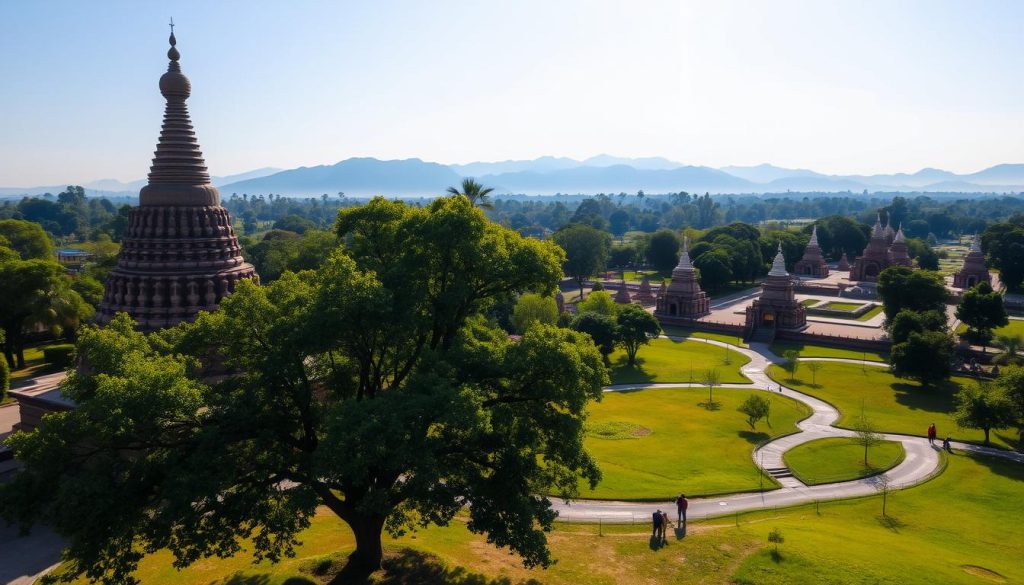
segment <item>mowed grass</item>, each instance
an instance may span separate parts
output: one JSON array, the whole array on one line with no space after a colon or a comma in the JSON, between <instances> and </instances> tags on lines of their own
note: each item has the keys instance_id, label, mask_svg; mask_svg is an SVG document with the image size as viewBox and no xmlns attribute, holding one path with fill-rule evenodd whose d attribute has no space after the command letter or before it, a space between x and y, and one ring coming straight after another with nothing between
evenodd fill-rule
<instances>
[{"instance_id":1,"label":"mowed grass","mask_svg":"<svg viewBox=\"0 0 1024 585\"><path fill-rule=\"evenodd\" d=\"M754 465L751 454L755 445L770 438L797 431L796 423L811 414L806 406L794 400L779 396L771 396L770 427L762 421L752 431L737 407L753 393L764 396L762 391L737 389L714 389L714 409L707 409L708 392L706 388L660 388L635 391L606 392L601 402L589 405L588 432L584 445L600 465L604 478L594 491L583 485L580 493L584 498L633 500L671 500L682 491L688 494L716 494L756 490L763 486L772 490L777 486Z\"/></svg>"},{"instance_id":2,"label":"mowed grass","mask_svg":"<svg viewBox=\"0 0 1024 585\"><path fill-rule=\"evenodd\" d=\"M845 302L829 301L822 308L845 311L854 311L865 305L867 303L855 303Z\"/></svg>"},{"instance_id":3,"label":"mowed grass","mask_svg":"<svg viewBox=\"0 0 1024 585\"><path fill-rule=\"evenodd\" d=\"M666 336L690 339L706 339L719 341L741 347L747 347L747 343L744 343L741 336L731 335L726 333L702 331L684 328L676 326L669 325L663 327L663 332Z\"/></svg>"},{"instance_id":4,"label":"mowed grass","mask_svg":"<svg viewBox=\"0 0 1024 585\"><path fill-rule=\"evenodd\" d=\"M642 347L637 354L637 364L633 366L628 365L625 351L619 350L610 355L612 384L661 383L688 383L692 380L696 383L705 371L712 369L717 370L720 376L719 383L751 383L739 370L750 361L746 356L733 350L715 345L692 341L682 341L659 338ZM727 356L730 363L726 363Z\"/></svg>"},{"instance_id":5,"label":"mowed grass","mask_svg":"<svg viewBox=\"0 0 1024 585\"><path fill-rule=\"evenodd\" d=\"M814 440L799 445L784 453L783 457L786 464L798 479L808 485L847 481L878 474L894 467L903 461L906 455L901 443L894 441L885 441L868 449L868 465L864 464L864 447L856 444L852 438L840 437Z\"/></svg>"},{"instance_id":6,"label":"mowed grass","mask_svg":"<svg viewBox=\"0 0 1024 585\"><path fill-rule=\"evenodd\" d=\"M26 348L24 352L25 363L26 367L18 370L11 370L11 380L10 385L13 390L26 384L28 380L34 377L59 371L60 368L44 362L43 350L46 346L36 346L34 347Z\"/></svg>"},{"instance_id":7,"label":"mowed grass","mask_svg":"<svg viewBox=\"0 0 1024 585\"><path fill-rule=\"evenodd\" d=\"M769 351L782 358L784 352L790 350L797 350L802 358L815 357L844 358L848 359L884 362L888 361L888 354L870 351L866 352L800 343L777 341L769 345Z\"/></svg>"},{"instance_id":8,"label":"mowed grass","mask_svg":"<svg viewBox=\"0 0 1024 585\"><path fill-rule=\"evenodd\" d=\"M864 313L864 314L856 318L857 321L867 321L882 313L883 309L883 305L878 305Z\"/></svg>"},{"instance_id":9,"label":"mowed grass","mask_svg":"<svg viewBox=\"0 0 1024 585\"><path fill-rule=\"evenodd\" d=\"M925 436L929 425L935 422L940 439L950 435L954 440L982 443L985 434L979 430L958 428L951 414L955 408L955 395L962 385L975 383L971 378L953 377L950 381L928 388L921 387L917 382L896 378L884 367L833 362L822 362L822 367L816 377L818 384L812 386L810 373L804 368L798 369L795 380L790 380L788 374L779 366L771 366L767 372L772 379L788 387L822 399L834 405L842 413L837 425L850 428L859 417L861 409L879 431ZM1015 429L992 430L991 439L994 446L1014 448L1017 442Z\"/></svg>"},{"instance_id":10,"label":"mowed grass","mask_svg":"<svg viewBox=\"0 0 1024 585\"><path fill-rule=\"evenodd\" d=\"M733 582L744 585L821 584L872 584L913 585L1002 583L1024 583L1024 541L1020 537L1020 521L1024 516L1024 465L996 458L956 454L948 457L948 468L935 479L917 487L887 495L887 517L881 515L881 496L820 505L820 515L813 505L778 511L754 513L740 519L740 531L766 543L768 532L777 527L785 538L776 558L768 546L746 559L732 576Z\"/></svg>"},{"instance_id":11,"label":"mowed grass","mask_svg":"<svg viewBox=\"0 0 1024 585\"><path fill-rule=\"evenodd\" d=\"M692 518L686 538L678 539L672 533L664 548L651 547L649 525L558 524L547 537L555 564L546 570L524 568L518 558L486 543L483 537L468 532L461 517L447 527L434 527L395 539L384 537L385 548L391 554L402 550L407 558L430 554L440 571L429 580L407 569L377 578L378 583L447 583L465 585L519 584L531 579L551 585L589 584L614 585L724 583L759 584L963 584L994 582L975 576L998 574L1008 583L1024 583L1024 541L1020 537L1019 519L1024 517L1024 465L991 458L977 458L959 453L949 456L945 472L921 486L888 494L887 517L881 517L881 496L813 505L751 513L706 521ZM300 536L296 556L275 565L264 562L253 566L247 552L227 559L206 559L180 572L171 567L172 556L166 550L146 557L136 575L146 585L297 585L314 582L308 570L328 558L341 558L353 549L353 535L341 521L323 509ZM786 537L775 558L765 537L775 527Z\"/></svg>"}]
</instances>

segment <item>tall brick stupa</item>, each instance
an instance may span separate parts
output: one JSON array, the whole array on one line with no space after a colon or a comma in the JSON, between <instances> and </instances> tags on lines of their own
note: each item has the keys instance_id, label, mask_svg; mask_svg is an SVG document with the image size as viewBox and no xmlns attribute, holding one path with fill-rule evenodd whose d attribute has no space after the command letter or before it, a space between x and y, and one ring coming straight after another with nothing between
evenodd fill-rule
<instances>
[{"instance_id":1,"label":"tall brick stupa","mask_svg":"<svg viewBox=\"0 0 1024 585\"><path fill-rule=\"evenodd\" d=\"M192 319L201 311L214 311L224 297L232 293L240 280L259 280L253 266L245 262L227 210L221 206L219 191L213 186L185 104L191 90L190 80L182 73L172 26L168 71L160 78L159 88L166 101L164 119L146 186L141 189L139 206L132 209L116 267L107 277L104 294L97 316L98 323L108 323L119 311L132 315L142 331L150 331Z\"/></svg>"}]
</instances>

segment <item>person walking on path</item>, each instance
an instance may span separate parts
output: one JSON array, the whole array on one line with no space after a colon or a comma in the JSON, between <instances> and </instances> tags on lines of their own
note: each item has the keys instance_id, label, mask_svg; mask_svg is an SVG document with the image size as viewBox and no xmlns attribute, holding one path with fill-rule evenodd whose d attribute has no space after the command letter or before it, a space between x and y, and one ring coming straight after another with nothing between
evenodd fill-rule
<instances>
[{"instance_id":1,"label":"person walking on path","mask_svg":"<svg viewBox=\"0 0 1024 585\"><path fill-rule=\"evenodd\" d=\"M927 433L929 444L933 444L936 439L937 434L936 427L933 422L928 428Z\"/></svg>"},{"instance_id":2,"label":"person walking on path","mask_svg":"<svg viewBox=\"0 0 1024 585\"><path fill-rule=\"evenodd\" d=\"M677 510L678 516L678 523L680 527L683 527L686 522L686 514L688 506L688 501L685 496L682 492L678 497L676 501Z\"/></svg>"},{"instance_id":3,"label":"person walking on path","mask_svg":"<svg viewBox=\"0 0 1024 585\"><path fill-rule=\"evenodd\" d=\"M653 513L652 517L652 521L653 527L652 536L656 538L660 538L662 534L663 530L664 521L663 515L660 509Z\"/></svg>"},{"instance_id":4,"label":"person walking on path","mask_svg":"<svg viewBox=\"0 0 1024 585\"><path fill-rule=\"evenodd\" d=\"M667 543L667 528L669 527L670 523L667 513L663 512L662 511L661 540L663 543Z\"/></svg>"},{"instance_id":5,"label":"person walking on path","mask_svg":"<svg viewBox=\"0 0 1024 585\"><path fill-rule=\"evenodd\" d=\"M954 453L953 452L951 445L951 438L947 436L944 440L943 443L943 449L950 453Z\"/></svg>"}]
</instances>

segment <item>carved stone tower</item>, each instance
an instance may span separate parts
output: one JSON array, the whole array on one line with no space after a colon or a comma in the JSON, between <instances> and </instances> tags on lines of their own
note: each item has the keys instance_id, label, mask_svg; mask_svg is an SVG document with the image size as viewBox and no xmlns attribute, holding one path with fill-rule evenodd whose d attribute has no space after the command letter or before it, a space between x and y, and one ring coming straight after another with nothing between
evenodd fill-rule
<instances>
[{"instance_id":1,"label":"carved stone tower","mask_svg":"<svg viewBox=\"0 0 1024 585\"><path fill-rule=\"evenodd\" d=\"M985 258L980 246L980 238L975 234L969 253L964 257L962 267L958 272L954 274L954 287L964 289L968 289L982 282L987 282L991 285L991 276L985 264Z\"/></svg>"},{"instance_id":2,"label":"carved stone tower","mask_svg":"<svg viewBox=\"0 0 1024 585\"><path fill-rule=\"evenodd\" d=\"M794 267L795 274L802 276L808 276L818 278L823 278L829 276L829 268L822 254L817 238L815 225L812 229L812 234L804 253L802 259L797 262Z\"/></svg>"},{"instance_id":3,"label":"carved stone tower","mask_svg":"<svg viewBox=\"0 0 1024 585\"><path fill-rule=\"evenodd\" d=\"M659 317L687 319L697 319L710 313L710 302L708 296L701 288L696 277L696 272L690 260L688 249L688 240L684 239L683 247L678 265L673 269L671 281L667 288L663 284L657 296L655 315Z\"/></svg>"},{"instance_id":4,"label":"carved stone tower","mask_svg":"<svg viewBox=\"0 0 1024 585\"><path fill-rule=\"evenodd\" d=\"M230 294L241 279L259 280L252 265L244 262L228 211L221 206L218 190L212 185L185 103L190 94L190 81L181 71L175 36L171 31L168 70L160 79L159 88L166 101L164 120L146 186L141 189L139 206L132 209L116 267L107 277L104 295L97 317L98 322L107 323L119 312L126 312L136 320L141 330L150 331L193 319L199 312L216 310L222 298Z\"/></svg>"}]
</instances>

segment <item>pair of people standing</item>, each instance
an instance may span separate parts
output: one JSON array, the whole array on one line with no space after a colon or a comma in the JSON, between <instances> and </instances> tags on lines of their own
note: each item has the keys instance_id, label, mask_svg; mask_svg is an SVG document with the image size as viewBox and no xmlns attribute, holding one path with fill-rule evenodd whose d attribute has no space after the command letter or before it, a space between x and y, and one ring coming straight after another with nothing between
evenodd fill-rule
<instances>
[{"instance_id":1,"label":"pair of people standing","mask_svg":"<svg viewBox=\"0 0 1024 585\"><path fill-rule=\"evenodd\" d=\"M669 524L669 519L667 514L659 509L652 516L653 530L652 537L653 537L660 542L667 542L666 531Z\"/></svg>"}]
</instances>

